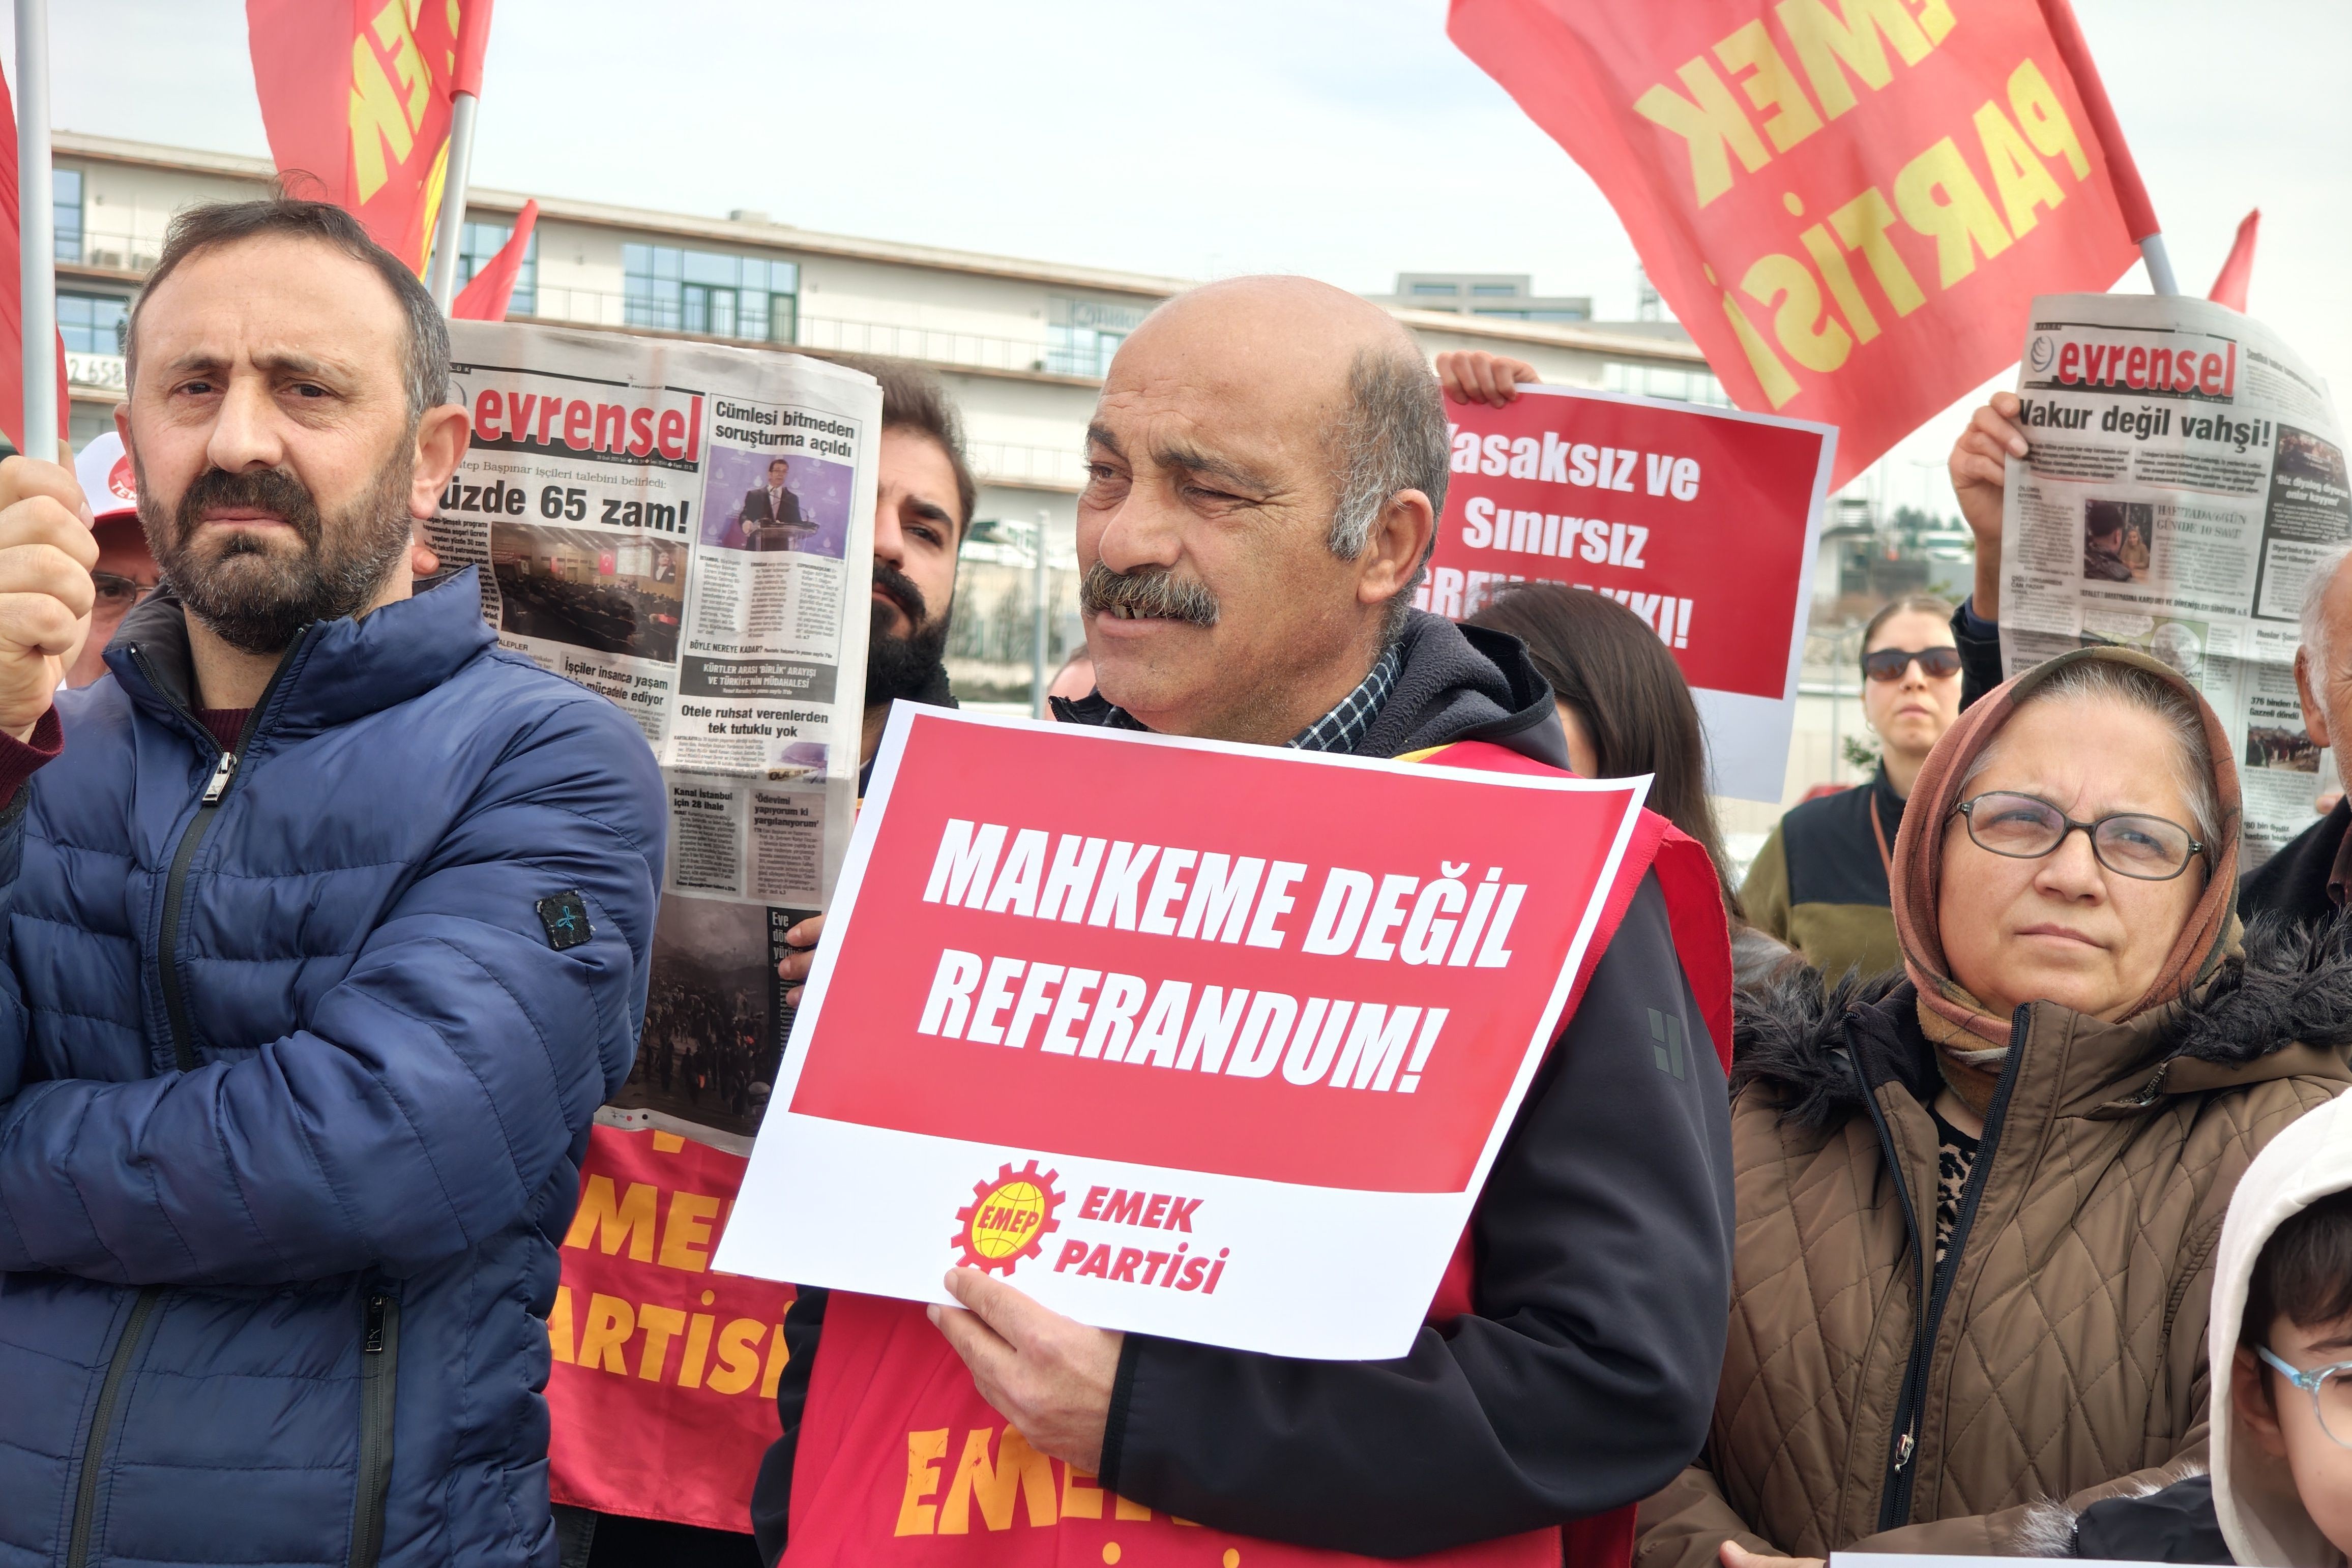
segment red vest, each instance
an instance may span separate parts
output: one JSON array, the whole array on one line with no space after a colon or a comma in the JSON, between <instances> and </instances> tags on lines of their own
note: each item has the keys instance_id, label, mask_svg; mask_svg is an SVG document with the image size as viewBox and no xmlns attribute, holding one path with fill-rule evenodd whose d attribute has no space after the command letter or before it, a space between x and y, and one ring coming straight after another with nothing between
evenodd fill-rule
<instances>
[{"instance_id":1,"label":"red vest","mask_svg":"<svg viewBox=\"0 0 2352 1568\"><path fill-rule=\"evenodd\" d=\"M1111 1563L1140 1568L1324 1568L1386 1561L1226 1533L1148 1509L1095 1486L1094 1478L1037 1452L981 1397L961 1360L915 1302L832 1292L796 1446L786 1568L864 1564L1009 1568L1076 1568ZM1647 871L1661 881L1676 948L1718 1051L1727 1063L1730 1035L1730 959L1718 879L1704 850L1655 814L1642 812L1570 1000L1570 1015ZM1410 1561L1452 1568L1627 1568L1633 1542L1633 1506L1563 1526L1448 1550ZM1490 743L1469 742L1410 755L1405 760L1534 775L1557 771ZM1466 1229L1444 1273L1426 1320L1440 1327L1472 1311L1473 1257Z\"/></svg>"}]
</instances>

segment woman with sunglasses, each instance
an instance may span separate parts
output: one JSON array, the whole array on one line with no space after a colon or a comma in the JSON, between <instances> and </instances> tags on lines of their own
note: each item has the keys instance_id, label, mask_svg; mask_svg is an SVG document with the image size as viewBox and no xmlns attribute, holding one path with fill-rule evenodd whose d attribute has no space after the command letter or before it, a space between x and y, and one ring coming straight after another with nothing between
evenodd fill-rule
<instances>
[{"instance_id":1,"label":"woman with sunglasses","mask_svg":"<svg viewBox=\"0 0 2352 1568\"><path fill-rule=\"evenodd\" d=\"M1892 859L1903 973L1832 985L1806 971L1747 1001L1736 1041L1731 1142L1737 1209L1733 1318L1709 1441L1698 1463L1642 1509L1637 1559L1645 1568L1737 1568L1850 1549L1952 1555L2038 1555L2034 1508L2054 1499L2078 1511L2102 1497L2166 1486L2205 1460L2214 1372L2206 1358L2216 1243L2238 1177L2272 1136L2350 1084L2352 954L2300 941L2243 940L2232 910L2241 799L2224 729L2194 687L2158 660L2101 647L2062 654L1995 690L1956 723L1918 776Z\"/></svg>"},{"instance_id":2,"label":"woman with sunglasses","mask_svg":"<svg viewBox=\"0 0 2352 1568\"><path fill-rule=\"evenodd\" d=\"M1832 977L1853 968L1867 976L1893 967L1900 959L1890 902L1888 865L1908 795L1929 753L1961 711L1962 664L1951 628L1952 606L1938 598L1916 594L1890 601L1866 622L1861 642L1865 722L1881 741L1881 763L1869 785L1802 803L1787 813L1754 861L1740 893L1750 921Z\"/></svg>"}]
</instances>

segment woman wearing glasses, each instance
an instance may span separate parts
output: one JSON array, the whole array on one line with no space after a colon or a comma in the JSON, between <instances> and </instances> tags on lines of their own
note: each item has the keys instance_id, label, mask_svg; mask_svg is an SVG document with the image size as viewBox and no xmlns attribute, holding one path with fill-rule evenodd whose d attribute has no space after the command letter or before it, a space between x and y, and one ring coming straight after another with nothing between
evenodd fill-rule
<instances>
[{"instance_id":1,"label":"woman wearing glasses","mask_svg":"<svg viewBox=\"0 0 2352 1568\"><path fill-rule=\"evenodd\" d=\"M1865 625L1861 646L1865 720L1881 743L1881 763L1869 785L1802 803L1787 813L1751 866L1740 894L1752 924L1800 952L1809 964L1833 977L1853 968L1872 976L1900 962L1889 892L1891 853L1915 780L1937 742L1958 716L1962 706L1961 661L1951 629L1952 607L1940 599L1916 594L1894 601L1878 611Z\"/></svg>"},{"instance_id":2,"label":"woman wearing glasses","mask_svg":"<svg viewBox=\"0 0 2352 1568\"><path fill-rule=\"evenodd\" d=\"M1833 985L1805 972L1752 1001L1736 1040L1732 1134L1738 1213L1733 1318L1709 1441L1698 1462L1641 1510L1641 1568L1737 1568L1849 1549L1955 1555L2036 1555L2035 1507L2162 1487L2205 1461L2213 1378L2206 1353L2216 1245L2237 1178L2272 1136L2350 1084L2352 954L2242 937L2232 912L2240 790L2220 721L2179 674L2145 655L2103 647L2062 654L1996 690L1960 718L1917 777L1892 860L1903 973Z\"/></svg>"}]
</instances>

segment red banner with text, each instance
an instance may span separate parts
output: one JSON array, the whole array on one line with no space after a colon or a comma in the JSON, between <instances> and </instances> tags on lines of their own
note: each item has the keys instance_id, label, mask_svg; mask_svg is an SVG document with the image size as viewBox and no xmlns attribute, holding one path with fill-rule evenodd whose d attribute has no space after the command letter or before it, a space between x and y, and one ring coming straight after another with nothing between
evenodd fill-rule
<instances>
[{"instance_id":1,"label":"red banner with text","mask_svg":"<svg viewBox=\"0 0 2352 1568\"><path fill-rule=\"evenodd\" d=\"M550 1322L551 1491L557 1503L740 1532L748 1530L751 1492L761 1457L781 1432L773 1396L787 1359L782 1327L791 1286L712 1270L710 1257L734 1203L746 1162L744 1158L662 1132L631 1132L601 1125L592 1131L579 1206L562 1249L562 1275Z\"/></svg>"},{"instance_id":2,"label":"red banner with text","mask_svg":"<svg viewBox=\"0 0 2352 1568\"><path fill-rule=\"evenodd\" d=\"M1045 1306L1094 1324L1284 1354L1356 1360L1400 1355L1417 1330L1521 1095L1658 841L1637 832L1642 782L1416 764L952 713L900 704L891 712L845 870L719 1260L742 1272L909 1300L939 1300L950 1264L1002 1270Z\"/></svg>"},{"instance_id":3,"label":"red banner with text","mask_svg":"<svg viewBox=\"0 0 2352 1568\"><path fill-rule=\"evenodd\" d=\"M1803 422L1549 386L1528 386L1505 408L1448 402L1452 472L1434 553L1415 605L1456 619L1476 613L1507 583L1534 580L1593 590L1625 604L1667 644L1690 685L1707 730L1715 792L1766 801L1781 799L1811 571L1838 432Z\"/></svg>"},{"instance_id":4,"label":"red banner with text","mask_svg":"<svg viewBox=\"0 0 2352 1568\"><path fill-rule=\"evenodd\" d=\"M1626 227L1650 276L1738 405L1834 423L1843 431L1832 485L1841 486L1918 425L2012 361L2032 296L2105 289L2137 257L2100 138L2042 7L2030 0L1685 0L1671 5L1599 5L1587 0L1452 0L1448 35L1594 178Z\"/></svg>"}]
</instances>

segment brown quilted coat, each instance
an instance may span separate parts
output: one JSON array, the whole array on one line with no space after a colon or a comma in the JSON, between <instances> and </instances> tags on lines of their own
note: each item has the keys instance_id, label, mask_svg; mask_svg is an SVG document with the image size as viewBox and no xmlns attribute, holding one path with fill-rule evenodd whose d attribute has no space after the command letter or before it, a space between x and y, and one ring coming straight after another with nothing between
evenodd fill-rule
<instances>
[{"instance_id":1,"label":"brown quilted coat","mask_svg":"<svg viewBox=\"0 0 2352 1568\"><path fill-rule=\"evenodd\" d=\"M2121 1484L2165 1482L2203 1458L2208 1396L2205 1335L2212 1252L2234 1184L2256 1152L2286 1124L2352 1083L2343 1043L2352 1038L2352 958L2316 956L2288 942L2258 961L2233 960L2188 1001L2117 1025L2036 1003L1994 1101L1916 1393L1916 1440L1888 1497L1898 1414L1923 1316L1918 1237L1932 1258L1937 1138L1926 1105L1939 1084L1907 983L1844 988L1824 1000L1816 980L1771 992L1742 1023L1732 1125L1738 1222L1731 1330L1707 1450L1640 1512L1636 1568L1711 1568L1727 1537L1753 1550L1817 1557L1836 1550L2023 1555L2028 1508L2045 1498L2084 1505Z\"/></svg>"}]
</instances>

